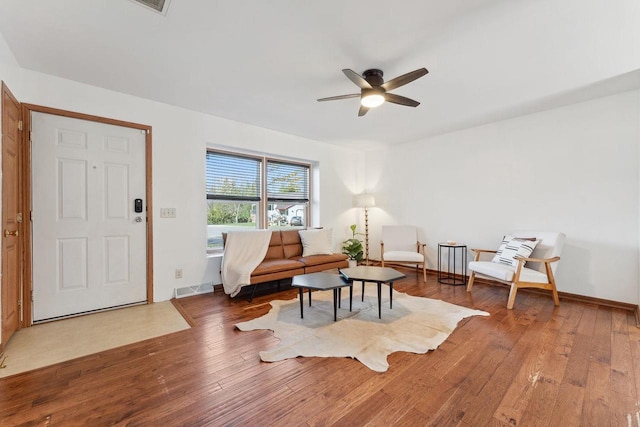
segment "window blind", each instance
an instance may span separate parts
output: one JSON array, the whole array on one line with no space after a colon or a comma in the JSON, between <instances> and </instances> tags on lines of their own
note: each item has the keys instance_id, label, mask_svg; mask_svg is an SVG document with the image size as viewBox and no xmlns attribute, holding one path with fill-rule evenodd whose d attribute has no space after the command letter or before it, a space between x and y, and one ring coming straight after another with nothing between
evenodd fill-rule
<instances>
[{"instance_id":1,"label":"window blind","mask_svg":"<svg viewBox=\"0 0 640 427\"><path fill-rule=\"evenodd\" d=\"M254 158L215 152L207 152L206 157L206 183L207 199L220 200L233 200L256 201L260 201L260 188L261 160Z\"/></svg>"},{"instance_id":2,"label":"window blind","mask_svg":"<svg viewBox=\"0 0 640 427\"><path fill-rule=\"evenodd\" d=\"M305 165L287 163L278 161L267 160L267 198L269 202L309 202L309 166Z\"/></svg>"}]
</instances>

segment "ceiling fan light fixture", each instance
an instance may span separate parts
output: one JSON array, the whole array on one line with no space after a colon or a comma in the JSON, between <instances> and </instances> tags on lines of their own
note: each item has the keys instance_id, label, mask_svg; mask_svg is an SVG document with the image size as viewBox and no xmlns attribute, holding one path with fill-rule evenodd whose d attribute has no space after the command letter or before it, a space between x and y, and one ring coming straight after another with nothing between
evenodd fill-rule
<instances>
[{"instance_id":1,"label":"ceiling fan light fixture","mask_svg":"<svg viewBox=\"0 0 640 427\"><path fill-rule=\"evenodd\" d=\"M358 118L366 115L369 109L377 107L386 102L399 105L411 107L417 107L420 103L412 99L391 93L389 91L403 86L427 74L428 70L424 67L397 77L386 82L383 79L383 72L378 69L369 69L364 71L361 75L350 69L343 69L342 71L345 76L361 89L360 94L355 93L346 95L342 95L323 98L318 99L319 102L355 98L359 97L361 105L358 112Z\"/></svg>"},{"instance_id":2,"label":"ceiling fan light fixture","mask_svg":"<svg viewBox=\"0 0 640 427\"><path fill-rule=\"evenodd\" d=\"M361 105L362 105L368 108L374 108L379 106L383 104L385 100L384 96L382 94L375 92L365 95L361 99Z\"/></svg>"}]
</instances>

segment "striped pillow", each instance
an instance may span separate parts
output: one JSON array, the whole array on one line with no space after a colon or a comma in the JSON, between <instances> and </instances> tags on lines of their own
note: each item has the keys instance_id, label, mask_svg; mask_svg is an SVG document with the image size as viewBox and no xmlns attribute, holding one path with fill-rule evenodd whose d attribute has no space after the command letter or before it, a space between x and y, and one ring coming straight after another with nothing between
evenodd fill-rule
<instances>
[{"instance_id":1,"label":"striped pillow","mask_svg":"<svg viewBox=\"0 0 640 427\"><path fill-rule=\"evenodd\" d=\"M516 257L529 257L539 242L539 240L524 238L516 238L512 236L506 235L503 240L492 261L493 262L511 266L515 268L518 264Z\"/></svg>"}]
</instances>

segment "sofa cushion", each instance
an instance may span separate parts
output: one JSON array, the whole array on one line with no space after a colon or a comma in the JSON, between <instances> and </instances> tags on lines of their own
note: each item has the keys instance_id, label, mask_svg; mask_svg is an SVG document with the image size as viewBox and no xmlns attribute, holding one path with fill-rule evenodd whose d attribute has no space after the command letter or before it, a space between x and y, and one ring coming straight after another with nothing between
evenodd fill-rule
<instances>
[{"instance_id":1,"label":"sofa cushion","mask_svg":"<svg viewBox=\"0 0 640 427\"><path fill-rule=\"evenodd\" d=\"M307 257L312 255L333 254L332 245L332 229L329 228L321 229L299 230L300 240L301 238L303 252L302 253L303 257Z\"/></svg>"},{"instance_id":2,"label":"sofa cushion","mask_svg":"<svg viewBox=\"0 0 640 427\"><path fill-rule=\"evenodd\" d=\"M269 242L269 247L265 256L265 260L280 259L284 258L284 254L282 244L281 233L278 231L273 231L271 237L270 244Z\"/></svg>"},{"instance_id":3,"label":"sofa cushion","mask_svg":"<svg viewBox=\"0 0 640 427\"><path fill-rule=\"evenodd\" d=\"M517 257L523 257L525 258L530 256L539 241L528 238L516 238L507 234L503 239L503 240L492 261L493 262L515 267L517 267L518 263Z\"/></svg>"},{"instance_id":4,"label":"sofa cushion","mask_svg":"<svg viewBox=\"0 0 640 427\"><path fill-rule=\"evenodd\" d=\"M304 264L300 261L284 259L272 259L263 261L252 273L253 276L257 275L268 274L276 272L292 270L304 268Z\"/></svg>"},{"instance_id":5,"label":"sofa cushion","mask_svg":"<svg viewBox=\"0 0 640 427\"><path fill-rule=\"evenodd\" d=\"M314 266L322 264L327 264L341 261L345 260L349 257L344 254L334 254L326 255L316 255L305 257L298 257L294 259L301 262L306 266Z\"/></svg>"},{"instance_id":6,"label":"sofa cushion","mask_svg":"<svg viewBox=\"0 0 640 427\"><path fill-rule=\"evenodd\" d=\"M479 274L483 274L505 282L512 282L515 274L515 268L509 265L486 261L474 261L469 263L469 270L473 271ZM546 274L539 272L539 271L524 267L521 271L520 276L520 281L540 283L546 283L548 282Z\"/></svg>"},{"instance_id":7,"label":"sofa cushion","mask_svg":"<svg viewBox=\"0 0 640 427\"><path fill-rule=\"evenodd\" d=\"M284 258L290 258L302 256L302 245L300 236L297 230L281 230L282 238L282 242L284 254Z\"/></svg>"}]
</instances>

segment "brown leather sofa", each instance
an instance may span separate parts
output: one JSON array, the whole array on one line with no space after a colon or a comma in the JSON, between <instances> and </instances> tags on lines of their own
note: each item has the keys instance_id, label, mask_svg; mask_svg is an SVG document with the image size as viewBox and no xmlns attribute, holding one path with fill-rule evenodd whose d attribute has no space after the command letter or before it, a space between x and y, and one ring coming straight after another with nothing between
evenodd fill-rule
<instances>
[{"instance_id":1,"label":"brown leather sofa","mask_svg":"<svg viewBox=\"0 0 640 427\"><path fill-rule=\"evenodd\" d=\"M297 275L322 271L335 268L343 268L348 266L348 255L338 253L323 255L302 256L303 250L302 244L298 230L273 230L268 249L264 259L252 273L250 283L255 285L262 283L281 280ZM226 233L223 233L223 242L226 242Z\"/></svg>"}]
</instances>

